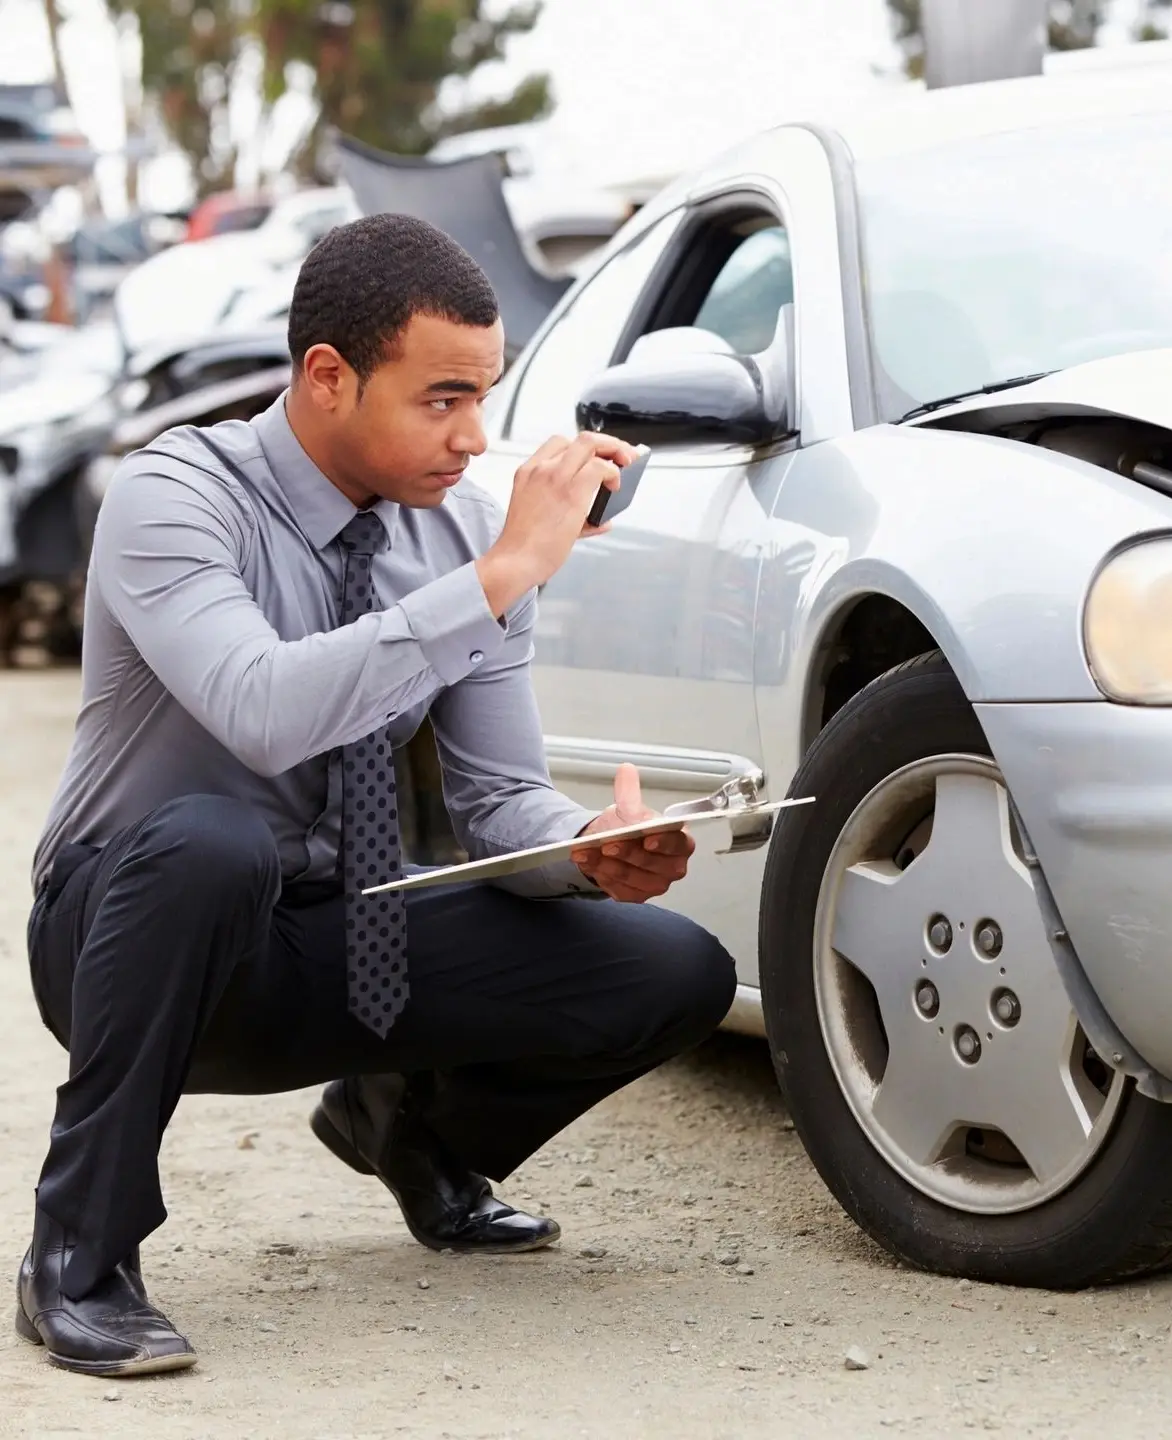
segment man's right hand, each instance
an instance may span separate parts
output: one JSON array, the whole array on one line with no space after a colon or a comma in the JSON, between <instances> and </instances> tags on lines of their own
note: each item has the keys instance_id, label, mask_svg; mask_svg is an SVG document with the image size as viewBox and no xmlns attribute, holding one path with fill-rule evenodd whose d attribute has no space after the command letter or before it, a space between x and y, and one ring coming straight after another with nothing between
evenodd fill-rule
<instances>
[{"instance_id":1,"label":"man's right hand","mask_svg":"<svg viewBox=\"0 0 1172 1440\"><path fill-rule=\"evenodd\" d=\"M517 471L504 526L495 544L476 564L492 612L499 616L530 590L545 583L565 562L575 541L584 535L600 533L586 527L586 519L600 486L617 489L620 482L620 468L635 459L635 447L608 435L585 431L572 441L557 436L549 440Z\"/></svg>"}]
</instances>

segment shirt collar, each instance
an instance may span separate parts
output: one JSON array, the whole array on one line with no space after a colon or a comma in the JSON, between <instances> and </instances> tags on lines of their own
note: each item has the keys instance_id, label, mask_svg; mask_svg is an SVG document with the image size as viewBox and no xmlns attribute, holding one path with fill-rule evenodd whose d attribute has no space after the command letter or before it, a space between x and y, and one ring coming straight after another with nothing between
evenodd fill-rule
<instances>
[{"instance_id":1,"label":"shirt collar","mask_svg":"<svg viewBox=\"0 0 1172 1440\"><path fill-rule=\"evenodd\" d=\"M287 389L252 422L269 466L278 486L285 496L302 531L318 550L325 549L359 511L321 471L301 446L289 423L285 407ZM399 508L393 501L379 500L373 508L382 522L390 541Z\"/></svg>"}]
</instances>

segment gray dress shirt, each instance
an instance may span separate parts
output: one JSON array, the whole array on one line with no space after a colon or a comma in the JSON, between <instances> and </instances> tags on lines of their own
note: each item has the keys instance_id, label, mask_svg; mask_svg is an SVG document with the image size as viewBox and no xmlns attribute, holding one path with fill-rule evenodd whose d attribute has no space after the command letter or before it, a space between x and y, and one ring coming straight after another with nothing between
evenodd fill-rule
<instances>
[{"instance_id":1,"label":"gray dress shirt","mask_svg":"<svg viewBox=\"0 0 1172 1440\"><path fill-rule=\"evenodd\" d=\"M61 845L73 841L100 845L168 800L198 792L237 797L258 808L276 837L285 880L329 878L334 872L342 816L339 748L390 722L395 746L404 745L430 713L442 765L446 803L458 839L474 859L574 836L595 816L552 788L530 673L536 598L531 592L500 623L490 611L473 563L496 539L503 519L494 501L465 479L434 509L412 509L382 500L374 507L386 530L388 544L372 563L382 609L339 627L344 558L337 536L356 510L308 458L289 426L282 397L252 422L226 421L205 432L248 481L231 476L190 427L178 427L124 460L107 490L97 524L86 594L82 702L70 754L34 858L33 885L40 885ZM517 892L539 896L594 890L575 867L565 862L500 881Z\"/></svg>"}]
</instances>

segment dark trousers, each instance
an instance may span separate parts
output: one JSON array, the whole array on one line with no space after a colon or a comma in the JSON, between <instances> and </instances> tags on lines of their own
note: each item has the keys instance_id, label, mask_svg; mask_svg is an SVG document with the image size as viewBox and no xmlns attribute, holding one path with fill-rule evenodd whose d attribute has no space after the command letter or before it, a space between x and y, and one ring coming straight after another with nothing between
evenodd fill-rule
<instances>
[{"instance_id":1,"label":"dark trousers","mask_svg":"<svg viewBox=\"0 0 1172 1440\"><path fill-rule=\"evenodd\" d=\"M37 1199L41 1209L77 1238L64 1280L74 1298L83 1294L167 1218L157 1169L163 1133L182 1093L273 1093L354 1075L403 1074L419 1100L421 1121L469 1168L499 1181L566 1125L614 1090L703 1039L724 1019L736 988L732 962L718 942L700 927L662 908L577 899L529 901L483 885L410 892L408 903L410 1001L383 1040L347 1012L343 898L332 884L282 887L274 838L257 812L232 798L192 796L168 802L101 848L73 845L61 851L29 917L29 949L34 992L44 1022L69 1052L69 1078L60 1088Z\"/></svg>"}]
</instances>

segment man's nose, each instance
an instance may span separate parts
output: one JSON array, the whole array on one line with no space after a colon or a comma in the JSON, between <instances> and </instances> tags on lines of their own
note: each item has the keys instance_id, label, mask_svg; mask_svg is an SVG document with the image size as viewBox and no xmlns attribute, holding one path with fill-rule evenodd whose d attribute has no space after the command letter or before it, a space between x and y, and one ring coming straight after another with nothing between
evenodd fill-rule
<instances>
[{"instance_id":1,"label":"man's nose","mask_svg":"<svg viewBox=\"0 0 1172 1440\"><path fill-rule=\"evenodd\" d=\"M478 413L462 415L460 423L454 428L449 440L449 449L457 453L475 456L483 454L488 446L483 424Z\"/></svg>"}]
</instances>

